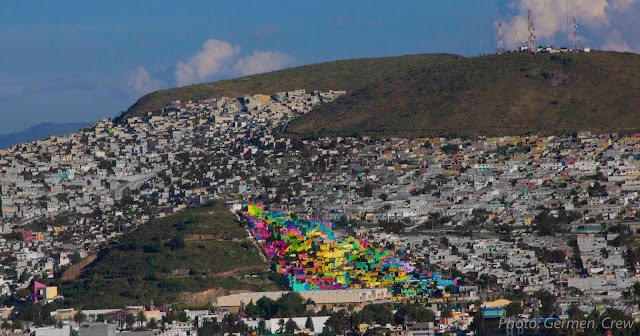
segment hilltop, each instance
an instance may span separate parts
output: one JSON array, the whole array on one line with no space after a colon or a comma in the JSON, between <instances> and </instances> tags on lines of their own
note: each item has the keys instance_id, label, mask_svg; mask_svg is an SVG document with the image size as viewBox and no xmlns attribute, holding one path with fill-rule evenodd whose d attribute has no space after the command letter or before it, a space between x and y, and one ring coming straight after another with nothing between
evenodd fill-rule
<instances>
[{"instance_id":1,"label":"hilltop","mask_svg":"<svg viewBox=\"0 0 640 336\"><path fill-rule=\"evenodd\" d=\"M260 252L247 237L247 232L232 213L226 209L223 202L216 201L199 207L190 208L177 214L151 220L125 236L118 244L100 251L95 261L88 265L78 278L69 280L56 280L57 285L62 287L62 292L69 305L84 308L122 307L126 305L147 304L152 300L157 304L180 302L193 305L205 304L217 296L243 290L258 291L278 289L275 283L268 279L269 264L260 256ZM242 277L242 275L258 275L258 277Z\"/></svg>"},{"instance_id":2,"label":"hilltop","mask_svg":"<svg viewBox=\"0 0 640 336\"><path fill-rule=\"evenodd\" d=\"M247 94L271 94L276 92L293 90L303 88L307 90L342 90L353 91L375 81L390 77L402 77L408 70L439 64L449 63L462 58L461 56L442 54L422 54L417 55L377 58L368 58L337 61L308 65L260 74L209 83L200 84L157 91L143 96L117 119L125 117L138 115L159 109L176 100L200 100L223 96L240 97Z\"/></svg>"},{"instance_id":3,"label":"hilltop","mask_svg":"<svg viewBox=\"0 0 640 336\"><path fill-rule=\"evenodd\" d=\"M609 52L545 54L506 53L472 58L461 58L453 62L411 70L403 76L376 81L292 121L285 131L290 135L300 136L368 134L373 135L428 136L437 135L515 135L529 132L545 134L562 133L586 130L597 132L628 131L640 130L640 119L636 117L640 104L640 55Z\"/></svg>"},{"instance_id":4,"label":"hilltop","mask_svg":"<svg viewBox=\"0 0 640 336\"><path fill-rule=\"evenodd\" d=\"M443 54L360 59L314 64L257 75L154 92L139 99L121 118L161 108L172 100L195 100L225 95L238 97L245 94L272 93L300 88L311 90L347 90L347 95L329 104L322 105L310 113L291 122L283 134L292 137L311 137L325 135L427 136L432 135L496 135L532 133L558 133L586 130L597 132L640 130L640 119L635 117L635 107L640 105L640 55L627 53L605 52L586 53L548 54L503 53L470 58Z\"/></svg>"}]
</instances>

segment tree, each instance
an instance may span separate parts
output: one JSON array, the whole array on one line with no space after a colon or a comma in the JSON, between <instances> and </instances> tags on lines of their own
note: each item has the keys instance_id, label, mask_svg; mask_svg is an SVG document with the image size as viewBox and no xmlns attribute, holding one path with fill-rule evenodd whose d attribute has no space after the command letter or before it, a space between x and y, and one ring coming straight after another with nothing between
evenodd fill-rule
<instances>
[{"instance_id":1,"label":"tree","mask_svg":"<svg viewBox=\"0 0 640 336\"><path fill-rule=\"evenodd\" d=\"M423 306L418 306L411 314L413 318L416 322L430 322L434 320L435 318L435 314L432 310L427 308Z\"/></svg>"},{"instance_id":2,"label":"tree","mask_svg":"<svg viewBox=\"0 0 640 336\"><path fill-rule=\"evenodd\" d=\"M280 318L278 322L278 326L279 326L277 333L282 333L284 332L285 324L286 324L284 319L282 318Z\"/></svg>"},{"instance_id":3,"label":"tree","mask_svg":"<svg viewBox=\"0 0 640 336\"><path fill-rule=\"evenodd\" d=\"M7 330L11 329L11 324L7 319L3 319L3 321L0 327L3 330Z\"/></svg>"},{"instance_id":4,"label":"tree","mask_svg":"<svg viewBox=\"0 0 640 336\"><path fill-rule=\"evenodd\" d=\"M405 223L398 221L380 221L379 224L385 232L390 233L398 234L402 233L405 227Z\"/></svg>"},{"instance_id":5,"label":"tree","mask_svg":"<svg viewBox=\"0 0 640 336\"><path fill-rule=\"evenodd\" d=\"M540 235L548 236L554 234L556 231L556 226L558 223L558 219L551 215L549 211L545 209L537 215L535 217L533 221L536 229Z\"/></svg>"},{"instance_id":6,"label":"tree","mask_svg":"<svg viewBox=\"0 0 640 336\"><path fill-rule=\"evenodd\" d=\"M261 319L258 324L257 332L260 336L261 335L266 333L266 322L262 319Z\"/></svg>"},{"instance_id":7,"label":"tree","mask_svg":"<svg viewBox=\"0 0 640 336\"><path fill-rule=\"evenodd\" d=\"M285 332L288 334L292 334L298 329L298 325L290 318L285 324Z\"/></svg>"},{"instance_id":8,"label":"tree","mask_svg":"<svg viewBox=\"0 0 640 336\"><path fill-rule=\"evenodd\" d=\"M158 326L156 318L152 317L149 321L148 326L147 324L148 329L153 330L158 328Z\"/></svg>"},{"instance_id":9,"label":"tree","mask_svg":"<svg viewBox=\"0 0 640 336\"><path fill-rule=\"evenodd\" d=\"M553 315L555 302L556 302L556 296L549 292L545 290L540 290L535 292L533 296L539 299L542 306L540 310L541 317L550 317Z\"/></svg>"},{"instance_id":10,"label":"tree","mask_svg":"<svg viewBox=\"0 0 640 336\"><path fill-rule=\"evenodd\" d=\"M450 308L446 308L442 311L441 316L441 317L446 319L454 317L451 309Z\"/></svg>"},{"instance_id":11,"label":"tree","mask_svg":"<svg viewBox=\"0 0 640 336\"><path fill-rule=\"evenodd\" d=\"M167 323L170 324L174 322L172 321L178 320L178 312L172 309L168 312L162 317L163 321L163 323Z\"/></svg>"},{"instance_id":12,"label":"tree","mask_svg":"<svg viewBox=\"0 0 640 336\"><path fill-rule=\"evenodd\" d=\"M373 192L374 186L371 184L367 183L363 188L363 191L364 197L373 197Z\"/></svg>"},{"instance_id":13,"label":"tree","mask_svg":"<svg viewBox=\"0 0 640 336\"><path fill-rule=\"evenodd\" d=\"M222 328L220 324L216 321L212 320L205 320L202 325L202 327L197 328L197 334L201 336L215 336L222 333Z\"/></svg>"},{"instance_id":14,"label":"tree","mask_svg":"<svg viewBox=\"0 0 640 336\"><path fill-rule=\"evenodd\" d=\"M337 312L333 313L325 323L325 328L327 332L334 334L343 334L347 328L349 322L347 316L346 311L343 309Z\"/></svg>"},{"instance_id":15,"label":"tree","mask_svg":"<svg viewBox=\"0 0 640 336\"><path fill-rule=\"evenodd\" d=\"M363 336L385 336L389 334L389 330L385 327L377 327L373 328L366 330Z\"/></svg>"},{"instance_id":16,"label":"tree","mask_svg":"<svg viewBox=\"0 0 640 336\"><path fill-rule=\"evenodd\" d=\"M87 316L82 311L78 311L74 316L74 321L79 325L83 323L86 320Z\"/></svg>"},{"instance_id":17,"label":"tree","mask_svg":"<svg viewBox=\"0 0 640 336\"><path fill-rule=\"evenodd\" d=\"M251 300L246 306L244 309L244 313L249 317L258 317L260 314L260 308L254 304L253 300Z\"/></svg>"},{"instance_id":18,"label":"tree","mask_svg":"<svg viewBox=\"0 0 640 336\"><path fill-rule=\"evenodd\" d=\"M520 302L516 302L514 301L505 306L505 315L508 317L516 316L523 313L525 311L524 310Z\"/></svg>"},{"instance_id":19,"label":"tree","mask_svg":"<svg viewBox=\"0 0 640 336\"><path fill-rule=\"evenodd\" d=\"M566 312L570 319L576 319L583 318L585 314L579 307L577 304L573 303Z\"/></svg>"},{"instance_id":20,"label":"tree","mask_svg":"<svg viewBox=\"0 0 640 336\"><path fill-rule=\"evenodd\" d=\"M191 318L187 315L185 311L180 311L178 314L178 320L181 322L188 322L190 319Z\"/></svg>"},{"instance_id":21,"label":"tree","mask_svg":"<svg viewBox=\"0 0 640 336\"><path fill-rule=\"evenodd\" d=\"M454 144L446 144L448 145L441 146L440 149L443 153L448 154L448 155L457 153L459 150L459 146Z\"/></svg>"},{"instance_id":22,"label":"tree","mask_svg":"<svg viewBox=\"0 0 640 336\"><path fill-rule=\"evenodd\" d=\"M140 324L141 328L143 325L147 320L147 318L144 312L145 311L139 311L136 317L136 321Z\"/></svg>"},{"instance_id":23,"label":"tree","mask_svg":"<svg viewBox=\"0 0 640 336\"><path fill-rule=\"evenodd\" d=\"M314 330L314 325L312 320L310 316L308 316L305 323L305 328L309 329L312 333Z\"/></svg>"},{"instance_id":24,"label":"tree","mask_svg":"<svg viewBox=\"0 0 640 336\"><path fill-rule=\"evenodd\" d=\"M106 320L106 316L103 314L98 314L96 318L96 321L100 323L104 323Z\"/></svg>"},{"instance_id":25,"label":"tree","mask_svg":"<svg viewBox=\"0 0 640 336\"><path fill-rule=\"evenodd\" d=\"M397 305L396 309L396 313L394 315L394 322L397 324L404 324L408 322L429 322L435 320L435 314L432 310L425 307L419 304L415 303L405 303Z\"/></svg>"},{"instance_id":26,"label":"tree","mask_svg":"<svg viewBox=\"0 0 640 336\"><path fill-rule=\"evenodd\" d=\"M456 285L450 284L445 287L445 291L448 293L453 294L457 293L457 287L455 286Z\"/></svg>"},{"instance_id":27,"label":"tree","mask_svg":"<svg viewBox=\"0 0 640 336\"><path fill-rule=\"evenodd\" d=\"M24 329L24 325L22 321L20 320L14 320L12 324L12 329L15 330L22 330Z\"/></svg>"},{"instance_id":28,"label":"tree","mask_svg":"<svg viewBox=\"0 0 640 336\"><path fill-rule=\"evenodd\" d=\"M136 321L136 319L134 315L130 313L129 313L125 315L125 322L129 330L132 329Z\"/></svg>"}]
</instances>

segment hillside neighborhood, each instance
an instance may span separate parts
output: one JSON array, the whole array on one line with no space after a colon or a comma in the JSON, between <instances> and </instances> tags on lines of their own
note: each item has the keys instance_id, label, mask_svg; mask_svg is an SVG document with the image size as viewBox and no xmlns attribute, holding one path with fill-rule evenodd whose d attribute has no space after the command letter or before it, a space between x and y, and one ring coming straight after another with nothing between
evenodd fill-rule
<instances>
[{"instance_id":1,"label":"hillside neighborhood","mask_svg":"<svg viewBox=\"0 0 640 336\"><path fill-rule=\"evenodd\" d=\"M639 321L640 273L640 134L592 134L588 132L549 136L531 135L475 138L451 136L417 138L327 137L300 139L279 136L291 120L344 95L345 91L313 91L299 90L272 94L214 98L200 101L175 101L161 109L115 123L107 118L74 134L16 145L0 152L1 217L0 222L0 295L24 300L17 303L4 300L3 317L21 323L37 336L67 336L74 328L87 335L97 329L115 336L116 328L155 329L163 336L206 334L204 326L230 333L248 334L253 329L266 333L290 332L342 334L355 329L359 334L402 335L472 334L483 328L498 330L504 317L566 319L619 312L628 320ZM288 283L282 292L248 293L220 296L210 309L175 310L161 303L139 302L138 306L110 307L94 311L70 306L50 313L57 327L40 327L14 311L25 300L53 302L66 294L44 282L61 277L71 265L93 257L151 219L165 217L219 198L247 224L247 233ZM264 297L277 303L301 306L285 313L267 313ZM369 317L347 323L345 314L381 316L379 321ZM403 314L404 310L418 309L407 302L419 303L423 314Z\"/></svg>"}]
</instances>

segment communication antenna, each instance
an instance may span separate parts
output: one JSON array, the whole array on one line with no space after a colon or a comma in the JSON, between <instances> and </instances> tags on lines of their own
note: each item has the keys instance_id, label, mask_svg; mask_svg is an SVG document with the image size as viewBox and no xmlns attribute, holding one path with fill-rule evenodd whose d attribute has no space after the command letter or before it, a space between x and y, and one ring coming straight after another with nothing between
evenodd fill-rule
<instances>
[{"instance_id":1,"label":"communication antenna","mask_svg":"<svg viewBox=\"0 0 640 336\"><path fill-rule=\"evenodd\" d=\"M569 5L567 1L566 4L566 33L567 49L569 46L569 41L570 37L569 32Z\"/></svg>"},{"instance_id":2,"label":"communication antenna","mask_svg":"<svg viewBox=\"0 0 640 336\"><path fill-rule=\"evenodd\" d=\"M535 48L535 40L534 29L532 13L531 9L527 9L528 17L528 48L530 52L533 52Z\"/></svg>"},{"instance_id":3,"label":"communication antenna","mask_svg":"<svg viewBox=\"0 0 640 336\"><path fill-rule=\"evenodd\" d=\"M498 12L499 17L498 24L498 48L497 48L499 53L504 52L505 50L503 38L502 27L502 23L500 13L500 9Z\"/></svg>"},{"instance_id":4,"label":"communication antenna","mask_svg":"<svg viewBox=\"0 0 640 336\"><path fill-rule=\"evenodd\" d=\"M578 46L577 48L578 40L578 21L575 7L573 10L573 49L574 51L578 51Z\"/></svg>"},{"instance_id":5,"label":"communication antenna","mask_svg":"<svg viewBox=\"0 0 640 336\"><path fill-rule=\"evenodd\" d=\"M518 38L517 21L517 17L515 17L513 22L514 30L514 50L516 51L518 50L517 46L518 42Z\"/></svg>"}]
</instances>

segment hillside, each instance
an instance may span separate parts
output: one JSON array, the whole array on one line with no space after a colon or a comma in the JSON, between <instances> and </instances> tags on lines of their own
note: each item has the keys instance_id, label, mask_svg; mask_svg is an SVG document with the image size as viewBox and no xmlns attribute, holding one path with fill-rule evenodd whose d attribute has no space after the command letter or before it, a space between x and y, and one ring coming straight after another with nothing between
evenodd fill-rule
<instances>
[{"instance_id":1,"label":"hillside","mask_svg":"<svg viewBox=\"0 0 640 336\"><path fill-rule=\"evenodd\" d=\"M330 89L347 90L347 95L329 104L324 105L289 124L284 135L294 137L310 137L324 135L428 136L433 135L498 135L531 133L557 133L587 130L598 132L640 130L640 119L636 117L636 107L640 105L640 55L627 53L605 52L592 53L542 54L506 53L468 58L452 55L421 55L340 61L310 65L246 77L155 92L141 98L123 116L134 115L159 108L172 100L201 99L225 95L238 96L255 93L270 93L298 88L326 90Z\"/></svg>"},{"instance_id":2,"label":"hillside","mask_svg":"<svg viewBox=\"0 0 640 336\"><path fill-rule=\"evenodd\" d=\"M600 132L640 130L640 120L637 116L640 103L640 55L609 52L567 54L532 54L509 53L462 59L446 64L411 70L405 76L380 80L352 92L329 104L323 105L303 117L293 120L285 130L291 136L314 136L326 134L348 135L353 134L417 136L457 134L462 135L500 135L532 133L555 133L585 130Z\"/></svg>"},{"instance_id":3,"label":"hillside","mask_svg":"<svg viewBox=\"0 0 640 336\"><path fill-rule=\"evenodd\" d=\"M189 209L178 214L152 220L127 235L119 245L103 250L78 278L73 280L56 280L69 305L85 308L121 307L134 304L149 304L152 298L156 304L179 302L189 304L205 304L219 294L225 294L235 290L273 290L277 288L274 282L267 279L269 266L261 257L258 250L247 237L247 232L238 222L235 216L226 209L223 202L215 202L204 206ZM259 274L259 277L240 277L246 274Z\"/></svg>"},{"instance_id":4,"label":"hillside","mask_svg":"<svg viewBox=\"0 0 640 336\"><path fill-rule=\"evenodd\" d=\"M313 64L261 74L208 83L175 88L153 92L142 97L123 114L116 119L137 115L162 108L172 101L177 100L199 100L223 96L239 97L248 94L271 94L277 92L304 88L308 90L345 90L352 91L375 81L390 77L404 76L408 70L439 64L448 63L461 58L460 56L441 54L423 54L406 56L377 58L356 59Z\"/></svg>"}]
</instances>

